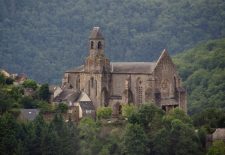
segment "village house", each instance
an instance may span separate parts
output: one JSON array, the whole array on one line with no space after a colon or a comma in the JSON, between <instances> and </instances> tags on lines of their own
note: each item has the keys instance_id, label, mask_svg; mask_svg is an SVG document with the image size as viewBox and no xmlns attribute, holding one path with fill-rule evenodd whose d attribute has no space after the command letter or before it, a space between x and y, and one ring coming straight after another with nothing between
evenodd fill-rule
<instances>
[{"instance_id":1,"label":"village house","mask_svg":"<svg viewBox=\"0 0 225 155\"><path fill-rule=\"evenodd\" d=\"M67 114L68 112L68 117L70 117L71 121L79 121L81 118L86 117L92 117L94 120L96 117L96 111L94 106L91 100L85 92L77 91L73 89L69 89L65 88L60 91L62 92L58 92L56 96L55 96L53 100L53 104L57 105L62 103L66 104L69 108Z\"/></svg>"}]
</instances>

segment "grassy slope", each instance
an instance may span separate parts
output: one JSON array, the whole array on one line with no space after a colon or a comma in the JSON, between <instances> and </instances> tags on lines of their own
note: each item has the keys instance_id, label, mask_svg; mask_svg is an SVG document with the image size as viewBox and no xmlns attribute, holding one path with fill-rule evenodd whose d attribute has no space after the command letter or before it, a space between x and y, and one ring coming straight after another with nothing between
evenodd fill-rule
<instances>
[{"instance_id":1,"label":"grassy slope","mask_svg":"<svg viewBox=\"0 0 225 155\"><path fill-rule=\"evenodd\" d=\"M202 110L210 107L214 107L221 108L225 109L225 39L218 40L213 40L197 45L196 47L179 54L174 57L174 61L177 66L183 80L184 84L188 91L188 110L190 114L196 113Z\"/></svg>"}]
</instances>

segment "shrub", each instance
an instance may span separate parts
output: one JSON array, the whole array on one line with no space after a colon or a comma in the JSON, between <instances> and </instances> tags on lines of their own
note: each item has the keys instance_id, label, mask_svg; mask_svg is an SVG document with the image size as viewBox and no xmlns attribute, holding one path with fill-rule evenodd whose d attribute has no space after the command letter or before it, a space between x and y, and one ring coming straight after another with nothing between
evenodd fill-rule
<instances>
[{"instance_id":1,"label":"shrub","mask_svg":"<svg viewBox=\"0 0 225 155\"><path fill-rule=\"evenodd\" d=\"M106 119L110 118L112 114L112 111L111 107L101 107L103 108L99 108L97 111L97 118L100 119Z\"/></svg>"},{"instance_id":2,"label":"shrub","mask_svg":"<svg viewBox=\"0 0 225 155\"><path fill-rule=\"evenodd\" d=\"M137 111L137 107L132 104L128 105L130 104L126 104L122 106L122 116L126 118L130 117L133 113Z\"/></svg>"},{"instance_id":3,"label":"shrub","mask_svg":"<svg viewBox=\"0 0 225 155\"><path fill-rule=\"evenodd\" d=\"M23 86L26 88L31 88L35 90L36 90L38 86L37 87L37 83L33 80L29 79L25 81L24 80Z\"/></svg>"},{"instance_id":4,"label":"shrub","mask_svg":"<svg viewBox=\"0 0 225 155\"><path fill-rule=\"evenodd\" d=\"M62 113L66 113L68 109L68 105L64 103L59 103L56 109L58 113L59 112Z\"/></svg>"}]
</instances>

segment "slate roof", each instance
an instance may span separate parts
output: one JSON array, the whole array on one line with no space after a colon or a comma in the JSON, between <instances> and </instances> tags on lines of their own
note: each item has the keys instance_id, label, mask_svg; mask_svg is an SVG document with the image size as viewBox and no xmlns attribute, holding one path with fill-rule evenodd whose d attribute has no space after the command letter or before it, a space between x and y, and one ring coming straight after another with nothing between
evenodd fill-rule
<instances>
[{"instance_id":1,"label":"slate roof","mask_svg":"<svg viewBox=\"0 0 225 155\"><path fill-rule=\"evenodd\" d=\"M111 65L111 72L114 73L152 73L155 67L156 63L154 62L112 62Z\"/></svg>"},{"instance_id":2,"label":"slate roof","mask_svg":"<svg viewBox=\"0 0 225 155\"><path fill-rule=\"evenodd\" d=\"M148 74L152 73L156 65L156 62L111 62L111 73L134 73L138 74L141 73ZM77 67L73 69L66 71L66 73L75 73L84 72L84 65Z\"/></svg>"},{"instance_id":3,"label":"slate roof","mask_svg":"<svg viewBox=\"0 0 225 155\"><path fill-rule=\"evenodd\" d=\"M54 102L60 102L64 101L71 102L75 102L79 97L80 96L80 92L73 89L64 89L60 94L53 99Z\"/></svg>"},{"instance_id":4,"label":"slate roof","mask_svg":"<svg viewBox=\"0 0 225 155\"><path fill-rule=\"evenodd\" d=\"M31 121L35 119L38 115L40 111L39 109L20 109L20 118L22 119Z\"/></svg>"},{"instance_id":5,"label":"slate roof","mask_svg":"<svg viewBox=\"0 0 225 155\"><path fill-rule=\"evenodd\" d=\"M90 39L104 39L101 33L100 28L101 27L94 27L91 32L89 38Z\"/></svg>"},{"instance_id":6,"label":"slate roof","mask_svg":"<svg viewBox=\"0 0 225 155\"><path fill-rule=\"evenodd\" d=\"M82 110L95 110L95 108L92 102L90 101L80 101L80 106Z\"/></svg>"}]
</instances>

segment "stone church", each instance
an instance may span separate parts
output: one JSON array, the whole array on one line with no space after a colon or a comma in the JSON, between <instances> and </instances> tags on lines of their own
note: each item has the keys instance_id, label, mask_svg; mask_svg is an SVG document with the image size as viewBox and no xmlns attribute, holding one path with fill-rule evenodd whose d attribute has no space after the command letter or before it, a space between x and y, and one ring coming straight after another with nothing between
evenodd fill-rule
<instances>
[{"instance_id":1,"label":"stone church","mask_svg":"<svg viewBox=\"0 0 225 155\"><path fill-rule=\"evenodd\" d=\"M89 53L85 60L84 65L82 65L73 69L66 71L62 80L62 87L66 87L72 89L84 92L89 96L93 103L95 108L106 106L112 107L114 116L121 113L121 104L132 104L139 105L148 102L153 103L166 111L176 107L179 107L185 111L187 111L186 104L187 106L186 97L186 90L181 85L181 79L178 74L175 67L166 49L162 52L158 60L154 62L111 62L106 56L104 52L105 46L104 38L99 27L94 27L91 32L89 38Z\"/></svg>"}]
</instances>

